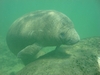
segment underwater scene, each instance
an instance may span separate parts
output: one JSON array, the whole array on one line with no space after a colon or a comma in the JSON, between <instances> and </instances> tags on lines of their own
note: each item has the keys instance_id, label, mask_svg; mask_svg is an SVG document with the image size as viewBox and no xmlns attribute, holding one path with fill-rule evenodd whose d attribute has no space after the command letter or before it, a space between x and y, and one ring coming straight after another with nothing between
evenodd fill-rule
<instances>
[{"instance_id":1,"label":"underwater scene","mask_svg":"<svg viewBox=\"0 0 100 75\"><path fill-rule=\"evenodd\" d=\"M0 75L100 75L100 0L0 0Z\"/></svg>"}]
</instances>

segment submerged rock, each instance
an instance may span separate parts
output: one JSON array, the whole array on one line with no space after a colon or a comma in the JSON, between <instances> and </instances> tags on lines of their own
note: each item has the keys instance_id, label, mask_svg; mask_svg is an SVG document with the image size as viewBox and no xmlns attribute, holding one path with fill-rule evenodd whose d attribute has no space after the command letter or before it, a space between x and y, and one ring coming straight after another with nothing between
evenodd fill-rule
<instances>
[{"instance_id":1,"label":"submerged rock","mask_svg":"<svg viewBox=\"0 0 100 75\"><path fill-rule=\"evenodd\" d=\"M98 59L100 48L100 37L94 37L92 38L87 38L82 40L78 43L72 46L67 46L63 45L59 48L58 49L51 52L43 56L42 56L36 60L29 64L16 74L17 75L100 75L99 70Z\"/></svg>"}]
</instances>

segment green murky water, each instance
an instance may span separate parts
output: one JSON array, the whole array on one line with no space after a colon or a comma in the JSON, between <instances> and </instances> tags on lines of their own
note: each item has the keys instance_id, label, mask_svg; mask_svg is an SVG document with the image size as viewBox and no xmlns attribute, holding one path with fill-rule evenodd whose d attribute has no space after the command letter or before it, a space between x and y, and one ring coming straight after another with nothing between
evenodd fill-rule
<instances>
[{"instance_id":1,"label":"green murky water","mask_svg":"<svg viewBox=\"0 0 100 75\"><path fill-rule=\"evenodd\" d=\"M21 62L20 64L20 60L10 52L6 44L5 40L6 34L11 24L18 18L22 16L27 13L37 10L56 10L61 12L67 15L73 22L75 26L75 28L79 34L82 40L82 38L84 38L96 36L100 36L100 0L0 0L0 67L1 65L0 70L2 74L0 74L1 75L5 75L3 74L6 70L7 73L9 73L9 68L10 70L11 71L18 71L20 68L16 66L15 65L17 64L18 65L22 65L21 69L23 66ZM16 67L18 69L16 69L14 68ZM14 67L11 66L15 66L15 67ZM10 66L9 64L10 62ZM7 66L8 68L6 68ZM11 74L13 75L13 73Z\"/></svg>"}]
</instances>

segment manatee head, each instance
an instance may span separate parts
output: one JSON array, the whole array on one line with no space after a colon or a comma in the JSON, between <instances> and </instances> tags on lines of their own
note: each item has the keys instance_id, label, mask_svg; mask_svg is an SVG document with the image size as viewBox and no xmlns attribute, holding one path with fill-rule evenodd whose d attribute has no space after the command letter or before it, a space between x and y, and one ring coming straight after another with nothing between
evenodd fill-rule
<instances>
[{"instance_id":1,"label":"manatee head","mask_svg":"<svg viewBox=\"0 0 100 75\"><path fill-rule=\"evenodd\" d=\"M77 43L80 39L80 37L75 29L73 22L69 19L66 15L62 14L62 17L60 25L57 26L60 26L59 35L60 39L62 43L63 44L67 45L71 45Z\"/></svg>"}]
</instances>

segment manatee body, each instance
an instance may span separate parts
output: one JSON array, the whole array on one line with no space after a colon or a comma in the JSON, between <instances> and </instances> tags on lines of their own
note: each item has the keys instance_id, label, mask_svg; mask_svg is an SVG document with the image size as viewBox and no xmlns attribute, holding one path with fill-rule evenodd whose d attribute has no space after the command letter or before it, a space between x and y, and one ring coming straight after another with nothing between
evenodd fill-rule
<instances>
[{"instance_id":1,"label":"manatee body","mask_svg":"<svg viewBox=\"0 0 100 75\"><path fill-rule=\"evenodd\" d=\"M18 54L18 56L22 57L26 56L27 57L35 56L39 51L40 50L44 47L51 46L57 46L57 47L63 44L68 45L74 44L78 42L80 39L78 34L74 28L74 26L71 20L64 14L60 12L53 10L37 10L39 11L32 12L23 16L15 21L10 28L7 34L7 42L8 46L12 52L16 55Z\"/></svg>"}]
</instances>

